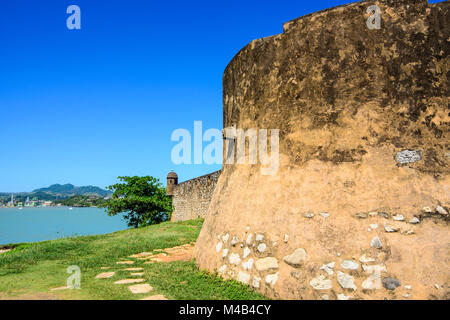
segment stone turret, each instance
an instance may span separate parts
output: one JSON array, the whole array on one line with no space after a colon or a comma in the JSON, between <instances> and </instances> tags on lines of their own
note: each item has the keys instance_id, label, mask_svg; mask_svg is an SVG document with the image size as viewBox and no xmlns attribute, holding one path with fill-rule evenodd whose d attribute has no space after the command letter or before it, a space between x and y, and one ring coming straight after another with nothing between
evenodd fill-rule
<instances>
[{"instance_id":1,"label":"stone turret","mask_svg":"<svg viewBox=\"0 0 450 320\"><path fill-rule=\"evenodd\" d=\"M450 1L429 4L424 0L383 0L358 2L315 13L284 23L284 33L252 41L235 56L226 68L223 78L223 127L242 129L279 129L279 170L272 176L261 175L262 164L224 164L196 245L196 262L201 269L246 283L272 299L449 299L450 257L448 246L450 242L450 149L449 84L450 52ZM373 4L379 9L380 28L369 28L370 17L374 14Z\"/></svg>"},{"instance_id":2,"label":"stone turret","mask_svg":"<svg viewBox=\"0 0 450 320\"><path fill-rule=\"evenodd\" d=\"M174 195L174 186L178 184L178 175L173 171L171 171L167 176L167 195L172 196Z\"/></svg>"}]
</instances>

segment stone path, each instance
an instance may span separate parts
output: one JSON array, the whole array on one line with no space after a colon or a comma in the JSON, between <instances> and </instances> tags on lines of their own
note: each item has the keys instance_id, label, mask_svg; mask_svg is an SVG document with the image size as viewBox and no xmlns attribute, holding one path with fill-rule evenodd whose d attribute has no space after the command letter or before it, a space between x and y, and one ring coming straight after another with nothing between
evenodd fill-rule
<instances>
[{"instance_id":1,"label":"stone path","mask_svg":"<svg viewBox=\"0 0 450 320\"><path fill-rule=\"evenodd\" d=\"M160 249L156 249L151 252L143 252L134 254L127 257L134 260L121 260L116 262L116 265L130 265L135 264L136 261L144 264L157 263L163 263L175 261L190 261L194 256L194 249L195 243L192 243L170 248ZM99 279L108 279L116 276L117 271L130 272L129 276L141 278L128 278L115 281L115 285L130 284L127 289L134 294L143 294L148 293L154 289L150 284L144 283L147 279L144 279L145 273L143 267L130 267L128 268L121 269L114 271L100 273L94 278ZM142 298L139 300L168 300L164 295L158 294ZM105 266L100 268L102 270L108 270L113 267ZM51 289L54 290L60 290L67 288L65 287Z\"/></svg>"},{"instance_id":2,"label":"stone path","mask_svg":"<svg viewBox=\"0 0 450 320\"><path fill-rule=\"evenodd\" d=\"M114 284L129 284L143 282L146 280L144 279L122 279L124 280L119 280L114 282Z\"/></svg>"},{"instance_id":3,"label":"stone path","mask_svg":"<svg viewBox=\"0 0 450 320\"><path fill-rule=\"evenodd\" d=\"M129 256L129 258L140 258L150 256L154 254L150 252L143 252L141 253L140 253Z\"/></svg>"},{"instance_id":4,"label":"stone path","mask_svg":"<svg viewBox=\"0 0 450 320\"><path fill-rule=\"evenodd\" d=\"M96 276L97 279L111 278L112 277L115 275L115 272L103 272L105 273L101 273Z\"/></svg>"},{"instance_id":5,"label":"stone path","mask_svg":"<svg viewBox=\"0 0 450 320\"><path fill-rule=\"evenodd\" d=\"M134 261L119 261L117 262L115 263L117 264L134 264Z\"/></svg>"},{"instance_id":6,"label":"stone path","mask_svg":"<svg viewBox=\"0 0 450 320\"><path fill-rule=\"evenodd\" d=\"M136 285L130 286L127 288L134 294L138 294L147 293L153 290L153 289L150 285L146 284L140 284Z\"/></svg>"}]
</instances>

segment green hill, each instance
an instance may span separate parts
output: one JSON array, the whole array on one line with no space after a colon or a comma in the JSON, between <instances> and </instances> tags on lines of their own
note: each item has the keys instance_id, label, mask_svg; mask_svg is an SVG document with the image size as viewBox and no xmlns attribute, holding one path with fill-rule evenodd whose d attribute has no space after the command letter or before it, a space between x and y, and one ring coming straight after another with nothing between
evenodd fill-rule
<instances>
[{"instance_id":1,"label":"green hill","mask_svg":"<svg viewBox=\"0 0 450 320\"><path fill-rule=\"evenodd\" d=\"M113 194L111 192L100 188L95 186L84 186L78 187L71 184L63 184L65 185L58 184L54 184L47 188L34 189L32 193L48 193L65 197L77 195L93 195L103 197Z\"/></svg>"},{"instance_id":2,"label":"green hill","mask_svg":"<svg viewBox=\"0 0 450 320\"><path fill-rule=\"evenodd\" d=\"M14 198L20 202L24 202L28 198L32 199L37 198L41 200L49 200L53 201L56 200L67 199L74 196L94 196L103 198L112 195L112 192L103 189L95 186L82 186L78 187L71 184L55 184L46 188L42 188L34 190L31 192L26 192L14 193ZM7 192L0 192L0 202L7 202L11 197L11 193Z\"/></svg>"}]
</instances>

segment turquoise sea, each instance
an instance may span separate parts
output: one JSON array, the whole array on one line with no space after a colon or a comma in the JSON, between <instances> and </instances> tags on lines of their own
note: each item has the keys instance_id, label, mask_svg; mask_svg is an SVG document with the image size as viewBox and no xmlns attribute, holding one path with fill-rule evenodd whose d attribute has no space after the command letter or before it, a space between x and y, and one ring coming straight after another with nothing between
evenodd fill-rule
<instances>
[{"instance_id":1,"label":"turquoise sea","mask_svg":"<svg viewBox=\"0 0 450 320\"><path fill-rule=\"evenodd\" d=\"M46 208L41 207L37 208L24 208L20 211L19 208L0 208L0 245L23 242L31 242L56 239L66 237L103 234L121 230L127 229L127 225L122 215L110 217L105 213L104 209L94 208L74 208L71 210L67 207L50 207Z\"/></svg>"}]
</instances>

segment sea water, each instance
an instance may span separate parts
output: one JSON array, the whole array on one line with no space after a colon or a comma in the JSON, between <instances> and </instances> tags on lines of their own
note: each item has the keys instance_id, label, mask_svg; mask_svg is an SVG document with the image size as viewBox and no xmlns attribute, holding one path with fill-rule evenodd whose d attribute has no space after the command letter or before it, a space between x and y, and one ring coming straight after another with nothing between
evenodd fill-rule
<instances>
[{"instance_id":1,"label":"sea water","mask_svg":"<svg viewBox=\"0 0 450 320\"><path fill-rule=\"evenodd\" d=\"M17 208L0 208L0 245L24 242L32 242L57 239L67 237L103 234L121 230L127 229L127 224L123 219L123 215L112 216L108 216L104 209L94 208L85 208L51 207L23 208L21 209Z\"/></svg>"}]
</instances>

